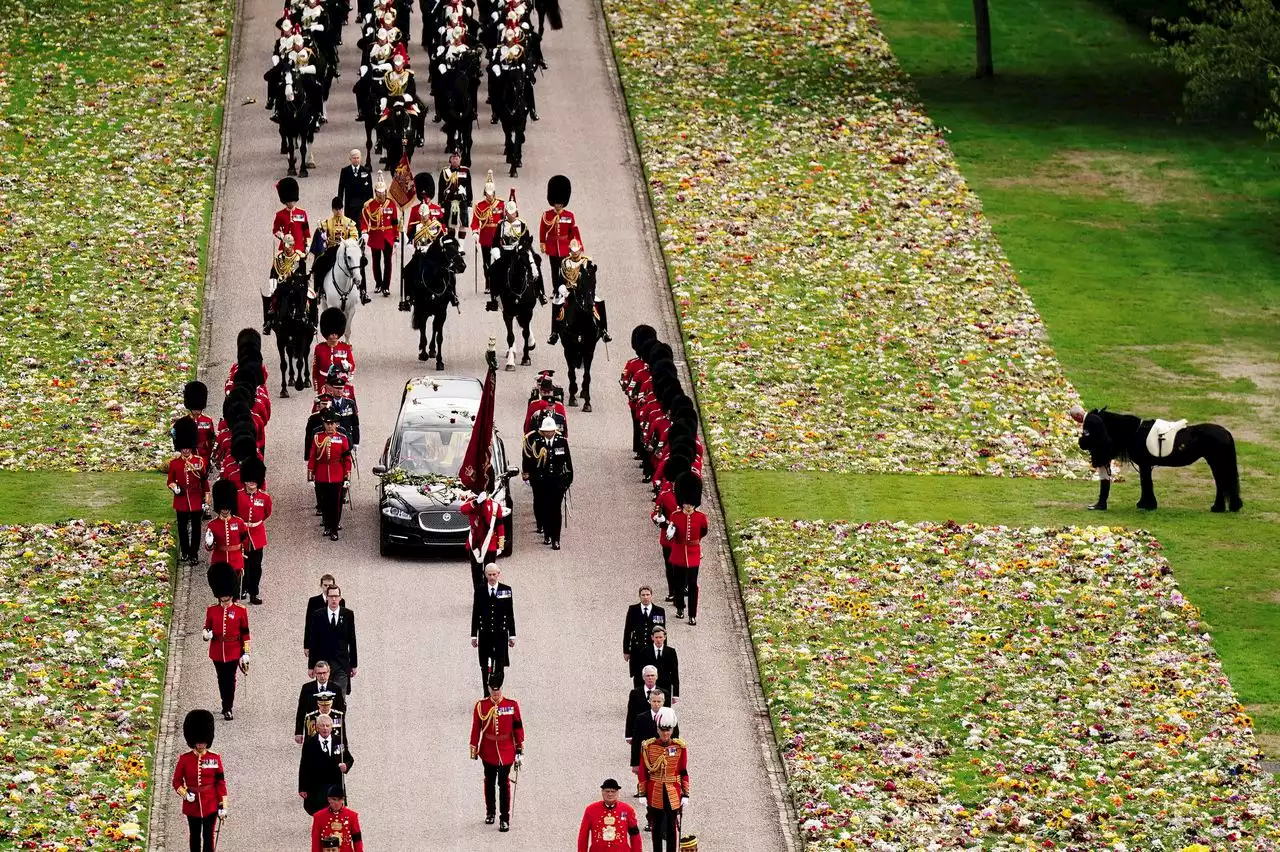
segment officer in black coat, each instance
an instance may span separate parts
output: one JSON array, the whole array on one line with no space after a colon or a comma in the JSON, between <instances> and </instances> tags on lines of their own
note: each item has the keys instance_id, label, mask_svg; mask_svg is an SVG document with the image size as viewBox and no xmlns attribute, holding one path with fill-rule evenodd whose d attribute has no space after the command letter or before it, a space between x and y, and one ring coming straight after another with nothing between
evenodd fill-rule
<instances>
[{"instance_id":1,"label":"officer in black coat","mask_svg":"<svg viewBox=\"0 0 1280 852\"><path fill-rule=\"evenodd\" d=\"M298 789L304 808L308 814L315 814L327 805L327 792L332 785L341 785L345 790L345 775L354 764L354 756L340 731L332 727L332 719L328 716L320 716L316 723L316 734L305 737L299 763Z\"/></svg>"},{"instance_id":2,"label":"officer in black coat","mask_svg":"<svg viewBox=\"0 0 1280 852\"><path fill-rule=\"evenodd\" d=\"M544 417L536 432L530 432L524 437L522 478L532 486L534 514L538 529L544 536L543 543L551 545L553 550L559 550L563 517L562 501L573 480L573 467L567 439L559 433L556 422L552 417Z\"/></svg>"},{"instance_id":3,"label":"officer in black coat","mask_svg":"<svg viewBox=\"0 0 1280 852\"><path fill-rule=\"evenodd\" d=\"M363 163L362 152L358 149L351 149L350 154L350 163L341 170L337 194L346 217L353 220L360 227L362 210L365 203L374 197L372 173L368 165Z\"/></svg>"},{"instance_id":4,"label":"officer in black coat","mask_svg":"<svg viewBox=\"0 0 1280 852\"><path fill-rule=\"evenodd\" d=\"M509 666L509 649L515 647L516 629L514 618L512 587L499 582L501 571L495 563L485 566L486 583L475 592L471 622L471 635L472 647L477 648L482 678L482 694L488 696L490 674L502 675L505 667Z\"/></svg>"},{"instance_id":5,"label":"officer in black coat","mask_svg":"<svg viewBox=\"0 0 1280 852\"><path fill-rule=\"evenodd\" d=\"M665 608L653 603L653 592L650 586L644 585L639 588L639 601L628 608L624 624L623 650L624 658L629 663L629 673L634 679L641 674L637 664L638 656L651 641L651 632L654 625L666 626Z\"/></svg>"},{"instance_id":6,"label":"officer in black coat","mask_svg":"<svg viewBox=\"0 0 1280 852\"><path fill-rule=\"evenodd\" d=\"M346 709L345 698L341 690L335 690L335 684L329 681L330 669L327 661L319 660L313 670L315 677L303 684L299 694L295 717L295 739L300 745L307 732L305 722L308 716L319 709L317 695L322 693L330 697L332 709L344 714Z\"/></svg>"}]
</instances>

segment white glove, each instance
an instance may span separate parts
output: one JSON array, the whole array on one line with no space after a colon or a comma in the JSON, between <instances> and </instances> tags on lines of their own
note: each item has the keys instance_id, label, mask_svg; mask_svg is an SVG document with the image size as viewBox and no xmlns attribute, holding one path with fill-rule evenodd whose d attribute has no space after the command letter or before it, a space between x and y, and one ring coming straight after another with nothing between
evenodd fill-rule
<instances>
[{"instance_id":1,"label":"white glove","mask_svg":"<svg viewBox=\"0 0 1280 852\"><path fill-rule=\"evenodd\" d=\"M240 659L242 665L247 666L250 661L250 654L244 652Z\"/></svg>"},{"instance_id":2,"label":"white glove","mask_svg":"<svg viewBox=\"0 0 1280 852\"><path fill-rule=\"evenodd\" d=\"M181 487L178 484L174 483L169 486L169 487L173 494L176 496L180 495L182 491Z\"/></svg>"},{"instance_id":3,"label":"white glove","mask_svg":"<svg viewBox=\"0 0 1280 852\"><path fill-rule=\"evenodd\" d=\"M279 55L272 55L272 67L278 66L280 59Z\"/></svg>"},{"instance_id":4,"label":"white glove","mask_svg":"<svg viewBox=\"0 0 1280 852\"><path fill-rule=\"evenodd\" d=\"M314 32L324 32L325 28L323 24L314 24L309 28Z\"/></svg>"},{"instance_id":5,"label":"white glove","mask_svg":"<svg viewBox=\"0 0 1280 852\"><path fill-rule=\"evenodd\" d=\"M360 234L359 240L362 248L367 247L368 237L368 233L366 232Z\"/></svg>"},{"instance_id":6,"label":"white glove","mask_svg":"<svg viewBox=\"0 0 1280 852\"><path fill-rule=\"evenodd\" d=\"M366 65L360 65L358 76L362 78L364 76L368 73L369 67Z\"/></svg>"},{"instance_id":7,"label":"white glove","mask_svg":"<svg viewBox=\"0 0 1280 852\"><path fill-rule=\"evenodd\" d=\"M350 481L348 480L344 480L343 483L343 490L349 490L350 486Z\"/></svg>"},{"instance_id":8,"label":"white glove","mask_svg":"<svg viewBox=\"0 0 1280 852\"><path fill-rule=\"evenodd\" d=\"M226 819L228 812L225 807L220 807L218 810L218 817L221 819Z\"/></svg>"},{"instance_id":9,"label":"white glove","mask_svg":"<svg viewBox=\"0 0 1280 852\"><path fill-rule=\"evenodd\" d=\"M212 547L215 540L214 535L211 530L206 531L205 540L207 546Z\"/></svg>"},{"instance_id":10,"label":"white glove","mask_svg":"<svg viewBox=\"0 0 1280 852\"><path fill-rule=\"evenodd\" d=\"M379 110L385 110L387 106L387 98L381 98L379 104Z\"/></svg>"},{"instance_id":11,"label":"white glove","mask_svg":"<svg viewBox=\"0 0 1280 852\"><path fill-rule=\"evenodd\" d=\"M310 75L314 75L318 72L314 65L306 65L299 69L302 74Z\"/></svg>"},{"instance_id":12,"label":"white glove","mask_svg":"<svg viewBox=\"0 0 1280 852\"><path fill-rule=\"evenodd\" d=\"M411 105L415 102L414 101L412 95L406 94L402 96L403 103Z\"/></svg>"},{"instance_id":13,"label":"white glove","mask_svg":"<svg viewBox=\"0 0 1280 852\"><path fill-rule=\"evenodd\" d=\"M686 796L681 798L681 807L682 809L686 806L688 801L688 797Z\"/></svg>"},{"instance_id":14,"label":"white glove","mask_svg":"<svg viewBox=\"0 0 1280 852\"><path fill-rule=\"evenodd\" d=\"M491 247L491 261L496 262L501 257L501 252L499 248L495 247Z\"/></svg>"},{"instance_id":15,"label":"white glove","mask_svg":"<svg viewBox=\"0 0 1280 852\"><path fill-rule=\"evenodd\" d=\"M194 791L188 790L185 797L186 801L191 802L196 801L196 794Z\"/></svg>"},{"instance_id":16,"label":"white glove","mask_svg":"<svg viewBox=\"0 0 1280 852\"><path fill-rule=\"evenodd\" d=\"M440 74L446 73L446 66L444 63L440 63L437 67Z\"/></svg>"},{"instance_id":17,"label":"white glove","mask_svg":"<svg viewBox=\"0 0 1280 852\"><path fill-rule=\"evenodd\" d=\"M676 531L676 526L673 524L667 524L665 536L668 540L672 540L674 538Z\"/></svg>"},{"instance_id":18,"label":"white glove","mask_svg":"<svg viewBox=\"0 0 1280 852\"><path fill-rule=\"evenodd\" d=\"M202 632L203 641L211 641L213 634L212 630L206 629Z\"/></svg>"},{"instance_id":19,"label":"white glove","mask_svg":"<svg viewBox=\"0 0 1280 852\"><path fill-rule=\"evenodd\" d=\"M496 79L502 72L502 68L499 64L493 67L493 73Z\"/></svg>"},{"instance_id":20,"label":"white glove","mask_svg":"<svg viewBox=\"0 0 1280 852\"><path fill-rule=\"evenodd\" d=\"M514 764L518 766L522 765L523 754L517 753L514 759Z\"/></svg>"},{"instance_id":21,"label":"white glove","mask_svg":"<svg viewBox=\"0 0 1280 852\"><path fill-rule=\"evenodd\" d=\"M667 519L664 514L659 514L654 518L655 525L661 526L667 524Z\"/></svg>"},{"instance_id":22,"label":"white glove","mask_svg":"<svg viewBox=\"0 0 1280 852\"><path fill-rule=\"evenodd\" d=\"M385 63L385 62L372 66L377 70L384 72L392 70L392 67L390 63Z\"/></svg>"}]
</instances>

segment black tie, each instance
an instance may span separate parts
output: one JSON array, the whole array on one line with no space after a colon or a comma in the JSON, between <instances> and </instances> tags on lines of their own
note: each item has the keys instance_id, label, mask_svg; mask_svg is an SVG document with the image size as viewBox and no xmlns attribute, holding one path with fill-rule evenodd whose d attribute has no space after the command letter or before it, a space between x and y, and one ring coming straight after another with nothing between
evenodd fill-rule
<instances>
[{"instance_id":1,"label":"black tie","mask_svg":"<svg viewBox=\"0 0 1280 852\"><path fill-rule=\"evenodd\" d=\"M644 618L649 618L649 612L648 607L644 607L642 611L643 613Z\"/></svg>"},{"instance_id":2,"label":"black tie","mask_svg":"<svg viewBox=\"0 0 1280 852\"><path fill-rule=\"evenodd\" d=\"M337 617L336 613L331 613L330 620L332 626L337 626Z\"/></svg>"},{"instance_id":3,"label":"black tie","mask_svg":"<svg viewBox=\"0 0 1280 852\"><path fill-rule=\"evenodd\" d=\"M329 741L325 740L323 743L323 749L326 755L330 754L330 748Z\"/></svg>"},{"instance_id":4,"label":"black tie","mask_svg":"<svg viewBox=\"0 0 1280 852\"><path fill-rule=\"evenodd\" d=\"M656 653L655 657L656 659L660 659L662 651L662 650L663 649L660 648L656 649Z\"/></svg>"}]
</instances>

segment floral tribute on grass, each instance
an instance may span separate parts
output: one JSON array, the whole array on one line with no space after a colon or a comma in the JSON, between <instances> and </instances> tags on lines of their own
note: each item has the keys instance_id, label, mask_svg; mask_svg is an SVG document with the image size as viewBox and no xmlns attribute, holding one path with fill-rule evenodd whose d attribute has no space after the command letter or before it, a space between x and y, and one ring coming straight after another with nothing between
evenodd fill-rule
<instances>
[{"instance_id":1,"label":"floral tribute on grass","mask_svg":"<svg viewBox=\"0 0 1280 852\"><path fill-rule=\"evenodd\" d=\"M111 0L16 0L0 18L0 174L0 299L6 320L0 323L0 469L142 470L158 466L170 455L167 433L183 381L190 376L198 331L201 276L200 246L213 187L230 4L225 0L194 0L122 3Z\"/></svg>"},{"instance_id":2,"label":"floral tribute on grass","mask_svg":"<svg viewBox=\"0 0 1280 852\"><path fill-rule=\"evenodd\" d=\"M1052 476L1078 475L1087 468L1072 445L1076 431L1065 414L1078 397L1065 378L1035 308L1018 283L938 129L923 113L864 0L775 0L759 3L712 0L604 0L704 416L719 467L771 469Z\"/></svg>"},{"instance_id":3,"label":"floral tribute on grass","mask_svg":"<svg viewBox=\"0 0 1280 852\"><path fill-rule=\"evenodd\" d=\"M750 624L769 703L807 848L1152 850L1280 848L1276 784L1262 768L1250 721L1233 692L1194 608L1178 590L1158 543L1145 533L1105 528L1036 529L880 522L857 526L764 519L743 528L738 551Z\"/></svg>"},{"instance_id":4,"label":"floral tribute on grass","mask_svg":"<svg viewBox=\"0 0 1280 852\"><path fill-rule=\"evenodd\" d=\"M151 788L149 777L162 694L168 621L171 609L169 530L149 523L89 525L73 522L62 525L0 528L0 701L0 849L140 851L146 847L144 831Z\"/></svg>"}]
</instances>

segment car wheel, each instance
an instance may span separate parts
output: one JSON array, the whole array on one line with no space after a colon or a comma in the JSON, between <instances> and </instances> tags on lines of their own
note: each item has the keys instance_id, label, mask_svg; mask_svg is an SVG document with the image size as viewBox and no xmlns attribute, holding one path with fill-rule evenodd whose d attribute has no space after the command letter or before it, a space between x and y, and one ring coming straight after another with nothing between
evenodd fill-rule
<instances>
[{"instance_id":1,"label":"car wheel","mask_svg":"<svg viewBox=\"0 0 1280 852\"><path fill-rule=\"evenodd\" d=\"M385 527L385 522L380 522L379 527L379 552L381 557L388 557L392 555L393 546L387 535Z\"/></svg>"},{"instance_id":2,"label":"car wheel","mask_svg":"<svg viewBox=\"0 0 1280 852\"><path fill-rule=\"evenodd\" d=\"M507 515L503 520L503 525L504 547L501 553L502 558L508 558L513 554L514 548L514 537L513 533L514 527L513 516L509 506Z\"/></svg>"}]
</instances>

